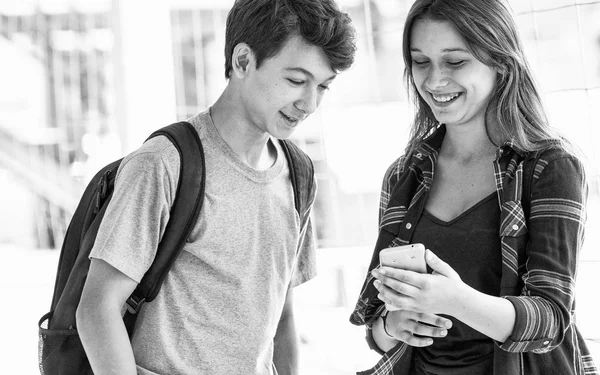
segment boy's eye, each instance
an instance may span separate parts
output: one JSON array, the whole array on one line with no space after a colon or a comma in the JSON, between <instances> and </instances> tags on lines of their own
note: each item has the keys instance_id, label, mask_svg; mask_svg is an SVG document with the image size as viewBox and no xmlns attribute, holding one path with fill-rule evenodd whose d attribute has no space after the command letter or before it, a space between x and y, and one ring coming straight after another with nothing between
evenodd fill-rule
<instances>
[{"instance_id":1,"label":"boy's eye","mask_svg":"<svg viewBox=\"0 0 600 375\"><path fill-rule=\"evenodd\" d=\"M286 79L292 84L298 86L303 84L304 82L300 80L290 79Z\"/></svg>"},{"instance_id":2,"label":"boy's eye","mask_svg":"<svg viewBox=\"0 0 600 375\"><path fill-rule=\"evenodd\" d=\"M319 85L319 88L322 90L328 90L330 89L328 85Z\"/></svg>"},{"instance_id":3,"label":"boy's eye","mask_svg":"<svg viewBox=\"0 0 600 375\"><path fill-rule=\"evenodd\" d=\"M448 64L455 67L463 65L465 61L463 60L459 60L457 61L449 61Z\"/></svg>"}]
</instances>

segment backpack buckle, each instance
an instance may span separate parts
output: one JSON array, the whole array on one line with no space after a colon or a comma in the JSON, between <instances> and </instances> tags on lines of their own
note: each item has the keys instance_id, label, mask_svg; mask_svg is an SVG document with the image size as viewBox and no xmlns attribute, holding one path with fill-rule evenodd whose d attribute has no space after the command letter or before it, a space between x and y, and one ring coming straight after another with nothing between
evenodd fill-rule
<instances>
[{"instance_id":1,"label":"backpack buckle","mask_svg":"<svg viewBox=\"0 0 600 375\"><path fill-rule=\"evenodd\" d=\"M127 311L132 314L137 314L145 301L145 298L141 298L134 295L132 295L126 300L127 306Z\"/></svg>"}]
</instances>

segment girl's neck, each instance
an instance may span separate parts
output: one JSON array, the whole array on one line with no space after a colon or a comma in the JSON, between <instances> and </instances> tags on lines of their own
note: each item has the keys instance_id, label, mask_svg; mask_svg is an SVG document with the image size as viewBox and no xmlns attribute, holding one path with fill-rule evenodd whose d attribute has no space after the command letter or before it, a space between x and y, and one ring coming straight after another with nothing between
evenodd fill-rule
<instances>
[{"instance_id":1,"label":"girl's neck","mask_svg":"<svg viewBox=\"0 0 600 375\"><path fill-rule=\"evenodd\" d=\"M497 147L491 140L488 135L484 125L478 126L472 126L460 125L458 126L446 126L446 133L440 151L440 156L446 158L465 163L476 161L482 159L494 158Z\"/></svg>"}]
</instances>

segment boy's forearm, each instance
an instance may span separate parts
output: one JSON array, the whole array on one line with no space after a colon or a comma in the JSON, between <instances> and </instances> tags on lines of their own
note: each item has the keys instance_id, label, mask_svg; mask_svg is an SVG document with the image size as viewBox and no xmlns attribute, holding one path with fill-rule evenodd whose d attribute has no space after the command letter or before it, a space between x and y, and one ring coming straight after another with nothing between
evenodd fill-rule
<instances>
[{"instance_id":1,"label":"boy's forearm","mask_svg":"<svg viewBox=\"0 0 600 375\"><path fill-rule=\"evenodd\" d=\"M294 375L298 374L298 343L293 316L292 316L280 321L274 340L274 352L273 361L279 375Z\"/></svg>"},{"instance_id":2,"label":"boy's forearm","mask_svg":"<svg viewBox=\"0 0 600 375\"><path fill-rule=\"evenodd\" d=\"M286 299L274 339L274 347L273 362L279 375L294 375L298 374L298 340L296 332L294 315L293 310L293 290L289 289L287 293Z\"/></svg>"},{"instance_id":3,"label":"boy's forearm","mask_svg":"<svg viewBox=\"0 0 600 375\"><path fill-rule=\"evenodd\" d=\"M119 311L115 312L107 312L100 309L78 309L77 314L78 331L89 361L95 374L98 375L137 374L136 366L132 348L127 332Z\"/></svg>"},{"instance_id":4,"label":"boy's forearm","mask_svg":"<svg viewBox=\"0 0 600 375\"><path fill-rule=\"evenodd\" d=\"M111 374L135 375L137 371L131 343L121 315L121 309L128 297L135 289L138 283L102 260L92 258L88 274L76 315L77 328L83 345L95 375Z\"/></svg>"}]
</instances>

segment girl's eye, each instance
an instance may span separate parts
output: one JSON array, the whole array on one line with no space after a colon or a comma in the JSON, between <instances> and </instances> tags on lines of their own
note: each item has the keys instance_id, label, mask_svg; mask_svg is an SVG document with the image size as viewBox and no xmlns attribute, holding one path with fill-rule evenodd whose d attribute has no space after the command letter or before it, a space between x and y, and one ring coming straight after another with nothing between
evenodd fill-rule
<instances>
[{"instance_id":1,"label":"girl's eye","mask_svg":"<svg viewBox=\"0 0 600 375\"><path fill-rule=\"evenodd\" d=\"M319 88L324 91L327 90L329 90L329 86L325 85L319 85Z\"/></svg>"},{"instance_id":2,"label":"girl's eye","mask_svg":"<svg viewBox=\"0 0 600 375\"><path fill-rule=\"evenodd\" d=\"M289 82L294 85L298 86L303 84L303 81L291 79L288 79Z\"/></svg>"},{"instance_id":3,"label":"girl's eye","mask_svg":"<svg viewBox=\"0 0 600 375\"><path fill-rule=\"evenodd\" d=\"M424 60L423 61L413 60L413 64L419 66L420 66L424 65L428 63L428 61Z\"/></svg>"},{"instance_id":4,"label":"girl's eye","mask_svg":"<svg viewBox=\"0 0 600 375\"><path fill-rule=\"evenodd\" d=\"M449 61L448 64L454 67L457 67L462 65L466 62L464 60L461 60L457 61Z\"/></svg>"}]
</instances>

